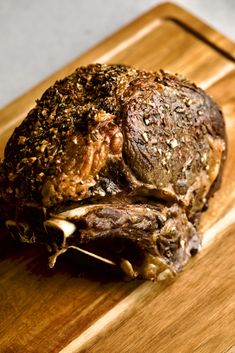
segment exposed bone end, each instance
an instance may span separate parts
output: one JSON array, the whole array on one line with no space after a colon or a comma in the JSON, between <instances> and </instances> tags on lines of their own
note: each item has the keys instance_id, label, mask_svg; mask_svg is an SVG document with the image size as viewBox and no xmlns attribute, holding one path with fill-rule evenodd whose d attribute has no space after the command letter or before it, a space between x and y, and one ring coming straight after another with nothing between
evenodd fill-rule
<instances>
[{"instance_id":1,"label":"exposed bone end","mask_svg":"<svg viewBox=\"0 0 235 353\"><path fill-rule=\"evenodd\" d=\"M138 272L134 271L132 264L127 260L126 259L122 259L122 261L120 263L120 267L126 275L127 277L127 279L133 279L137 277L138 276Z\"/></svg>"},{"instance_id":2,"label":"exposed bone end","mask_svg":"<svg viewBox=\"0 0 235 353\"><path fill-rule=\"evenodd\" d=\"M69 249L74 249L89 256L113 266L117 265L112 261L108 259L102 257L79 247L74 245L67 245L66 240L71 235L76 232L77 228L75 224L69 221L63 219L57 218L52 218L44 222L44 227L49 234L51 232L49 231L58 232L58 235L62 233L64 238L63 242L60 243L62 244L57 244L53 243L51 247L50 245L49 251L53 252L53 253L49 258L49 265L50 267L54 267L57 257L65 252Z\"/></svg>"},{"instance_id":3,"label":"exposed bone end","mask_svg":"<svg viewBox=\"0 0 235 353\"><path fill-rule=\"evenodd\" d=\"M94 258L102 262L104 262L110 265L115 266L116 266L116 264L110 260L97 255L79 247L74 245L68 245L66 242L66 238L67 238L73 234L77 229L76 225L72 222L57 218L52 218L44 222L44 227L49 234L50 234L51 231L60 234L62 233L63 237L63 239L61 243L54 243L50 246L48 246L48 250L53 254L49 257L49 267L52 268L54 267L58 256L59 256L64 253L69 249L74 249L78 251Z\"/></svg>"},{"instance_id":4,"label":"exposed bone end","mask_svg":"<svg viewBox=\"0 0 235 353\"><path fill-rule=\"evenodd\" d=\"M44 226L47 231L50 231L51 227L54 230L56 230L63 233L64 237L66 238L73 234L76 230L76 227L74 223L68 221L55 218L53 218L44 222Z\"/></svg>"}]
</instances>

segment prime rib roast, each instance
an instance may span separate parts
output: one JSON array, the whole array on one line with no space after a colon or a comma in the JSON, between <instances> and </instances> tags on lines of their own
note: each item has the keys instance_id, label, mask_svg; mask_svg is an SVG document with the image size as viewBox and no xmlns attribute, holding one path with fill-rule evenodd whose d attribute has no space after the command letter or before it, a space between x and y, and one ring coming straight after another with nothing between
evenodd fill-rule
<instances>
[{"instance_id":1,"label":"prime rib roast","mask_svg":"<svg viewBox=\"0 0 235 353\"><path fill-rule=\"evenodd\" d=\"M71 248L96 256L120 267L128 278L139 278L159 280L169 277L180 270L190 257L200 249L201 237L197 230L200 215L206 209L208 200L219 187L226 153L225 125L221 111L215 103L204 91L185 79L162 71L157 73L139 70L123 65L109 65L94 64L78 69L71 75L57 82L46 91L13 134L6 145L4 158L0 165L0 216L13 235L21 241L32 243L45 243L50 251L49 264L53 266L58 256Z\"/></svg>"}]
</instances>

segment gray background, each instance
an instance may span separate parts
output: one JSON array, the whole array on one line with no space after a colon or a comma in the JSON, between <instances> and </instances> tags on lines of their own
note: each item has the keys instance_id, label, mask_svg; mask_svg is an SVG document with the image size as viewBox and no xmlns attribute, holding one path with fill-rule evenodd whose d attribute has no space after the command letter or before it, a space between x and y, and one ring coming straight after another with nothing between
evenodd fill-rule
<instances>
[{"instance_id":1,"label":"gray background","mask_svg":"<svg viewBox=\"0 0 235 353\"><path fill-rule=\"evenodd\" d=\"M32 0L0 0L0 108L52 73L107 36L145 11L163 1L150 0ZM229 37L235 40L235 0L178 0L176 1Z\"/></svg>"}]
</instances>

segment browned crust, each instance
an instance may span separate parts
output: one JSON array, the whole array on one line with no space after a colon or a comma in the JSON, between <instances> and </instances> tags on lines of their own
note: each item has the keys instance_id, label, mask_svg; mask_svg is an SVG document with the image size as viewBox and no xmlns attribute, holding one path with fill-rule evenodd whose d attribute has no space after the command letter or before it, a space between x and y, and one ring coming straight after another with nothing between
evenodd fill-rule
<instances>
[{"instance_id":1,"label":"browned crust","mask_svg":"<svg viewBox=\"0 0 235 353\"><path fill-rule=\"evenodd\" d=\"M3 210L2 218L15 220L21 240L49 243L56 256L71 246L84 245L100 239L124 238L133 244L146 255L143 261L149 269L161 267L156 259L161 258L178 271L188 258L191 252L197 251L201 240L194 227L209 198L220 184L226 153L226 140L224 120L221 112L215 102L202 90L192 83L176 75L172 75L161 71L157 73L138 70L122 65L107 65L95 64L79 68L72 74L48 89L13 134L7 144L3 161L0 165L0 205ZM97 205L91 212L75 220L77 232L72 237L65 240L58 235L49 239L48 235L43 227L43 223L52 213L56 215L64 209L73 207L73 203L84 208L88 205ZM156 224L159 213L171 214L165 234L163 223L157 231L159 237L164 233L163 239L159 244L164 247L162 255L157 253L156 242ZM145 274L145 264L140 269L136 263L138 273L147 279L153 275ZM21 235L19 223L29 225L26 232ZM109 231L103 232L108 220L113 224L115 232L111 226ZM131 269L126 259L123 265L127 272ZM125 219L125 209L128 210L129 218ZM160 209L157 217L153 207ZM108 207L105 220L105 203ZM149 216L147 209L148 205L151 209ZM169 248L168 256L164 251ZM121 219L127 220L121 225ZM177 229L177 235L171 233Z\"/></svg>"},{"instance_id":2,"label":"browned crust","mask_svg":"<svg viewBox=\"0 0 235 353\"><path fill-rule=\"evenodd\" d=\"M179 177L178 169L179 161L175 158L180 150L189 157L190 153L195 155L196 150L201 153L208 152L208 143L203 140L202 136L196 139L196 134L208 133L214 138L225 140L225 130L222 115L217 106L203 91L190 82L164 72L156 73L135 70L122 65L110 66L96 64L77 69L73 74L63 80L57 82L45 92L34 108L30 112L24 121L15 131L8 143L5 150L5 158L1 167L0 186L0 192L3 198L23 202L36 202L47 207L67 199L78 200L85 197L90 187L95 184L95 180L73 180L74 175L69 177L67 171L73 169L70 149L81 152L74 162L79 170L84 162L87 148L95 150L103 161L97 170L93 166L94 177L105 164L110 142L103 141L109 129L111 135L119 131L118 125L123 131L125 139L124 152L124 157L136 176L144 182L153 183L155 172L166 169L174 171L172 183L178 193L177 181ZM156 153L152 153L153 161L146 160L142 162L152 170L146 179L140 175L143 166L127 154L131 152L130 145L132 139L138 148L138 152L143 157L149 155L148 151L155 141L146 143L147 135L152 130L151 119L155 121L157 113L160 125L153 130L157 136ZM78 186L74 193L69 190L69 183L65 182L68 193L64 193L59 190L54 190L57 184L62 182L62 173L69 180L71 187L74 183ZM174 146L173 157L175 164L167 161L165 156L159 155L161 143L161 139L163 146L162 151L169 154ZM197 147L189 149L180 142L186 131L188 141L192 143L192 137ZM136 131L132 125L134 121L132 115L139 126L139 130L148 132L134 138ZM195 174L194 168L201 168L200 162L192 166L192 172L189 179L193 179ZM147 110L146 119L141 121L138 116L143 115L143 109ZM170 115L167 122L163 116L166 109ZM161 176L167 185L167 175L162 172ZM181 166L187 162L186 157L179 162ZM106 117L102 122L98 121L100 115ZM106 152L97 152L102 145ZM76 140L78 146L70 147ZM132 129L128 136L128 125ZM94 131L98 131L99 136L95 136ZM51 177L56 181L50 184ZM179 118L181 126L176 125ZM52 197L43 197L51 193ZM171 124L168 129L164 124ZM163 141L170 140L168 145ZM175 147L175 139L179 145ZM150 121L148 127L145 121ZM223 159L226 154L223 150ZM78 187L79 182L84 183ZM174 127L176 132L172 134ZM58 198L52 194L58 194ZM162 165L165 159L166 164Z\"/></svg>"}]
</instances>

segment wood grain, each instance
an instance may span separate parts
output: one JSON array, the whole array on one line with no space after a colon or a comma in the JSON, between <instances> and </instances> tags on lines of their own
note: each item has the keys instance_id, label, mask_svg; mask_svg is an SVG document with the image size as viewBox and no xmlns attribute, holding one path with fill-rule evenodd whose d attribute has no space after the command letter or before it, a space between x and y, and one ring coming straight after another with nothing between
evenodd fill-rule
<instances>
[{"instance_id":1,"label":"wood grain","mask_svg":"<svg viewBox=\"0 0 235 353\"><path fill-rule=\"evenodd\" d=\"M143 285L141 292L137 290L127 313L121 310L112 325L106 326L106 330L96 331L92 338L79 346L78 340L76 348L87 352L100 352L125 353L134 352L138 353L147 352L169 353L174 352L186 353L191 352L199 353L206 352L217 353L224 352L235 343L235 312L234 308L235 298L234 282L235 274L235 264L228 260L234 257L234 228L222 234L223 240L221 238L205 251L202 251L200 255L189 263L186 270L170 286L163 288L157 284L147 283ZM66 353L75 351L71 345L61 352Z\"/></svg>"},{"instance_id":2,"label":"wood grain","mask_svg":"<svg viewBox=\"0 0 235 353\"><path fill-rule=\"evenodd\" d=\"M210 201L209 210L203 216L201 223L201 230L203 231L228 213L235 205L235 178L233 169L235 164L235 156L234 152L235 140L235 91L233 88L235 85L235 69L226 75L210 87L208 89L208 93L213 96L215 100L219 103L222 108L226 121L228 145L227 157L227 161L225 169L221 188Z\"/></svg>"},{"instance_id":3,"label":"wood grain","mask_svg":"<svg viewBox=\"0 0 235 353\"><path fill-rule=\"evenodd\" d=\"M235 143L235 45L220 34L177 6L167 3L155 8L92 49L10 104L0 111L0 156L2 156L5 144L13 129L23 118L34 102L50 84L70 73L78 66L92 62L120 62L152 70L162 68L185 75L207 89L222 106L226 120L229 146L228 155L222 187L211 201L209 210L203 215L201 226L207 244L212 243L201 254L191 261L184 272L169 286L137 281L124 283L116 275L112 280L110 274L93 273L94 263L90 270L85 270L84 263L88 258L74 260L72 256L62 257L54 270L48 270L46 262L46 253L43 248L15 244L2 228L0 234L1 245L0 252L0 352L62 352L67 353L83 351L104 352L230 352L235 343L235 286L234 281L235 275L233 255L235 251L234 232L235 211L234 207L235 195L234 155L233 150ZM83 277L78 274L85 271Z\"/></svg>"}]
</instances>

